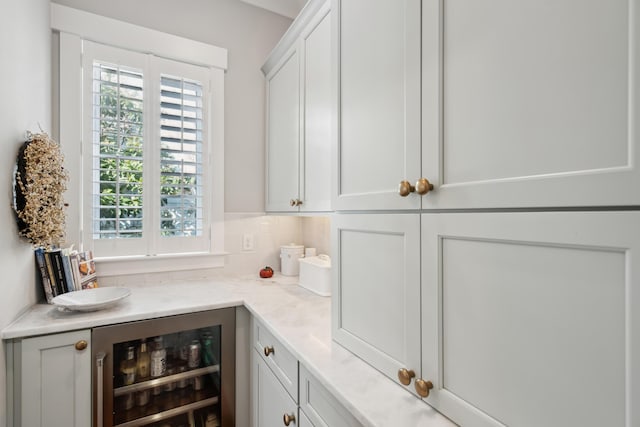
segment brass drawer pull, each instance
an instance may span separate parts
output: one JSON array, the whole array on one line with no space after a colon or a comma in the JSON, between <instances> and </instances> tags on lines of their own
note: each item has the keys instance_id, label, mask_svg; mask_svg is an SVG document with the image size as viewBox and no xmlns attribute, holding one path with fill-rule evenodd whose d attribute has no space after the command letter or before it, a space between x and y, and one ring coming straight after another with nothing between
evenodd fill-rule
<instances>
[{"instance_id":1,"label":"brass drawer pull","mask_svg":"<svg viewBox=\"0 0 640 427\"><path fill-rule=\"evenodd\" d=\"M433 190L434 186L425 178L421 178L416 182L415 186L415 190L418 194L423 195L427 194L429 191Z\"/></svg>"},{"instance_id":2,"label":"brass drawer pull","mask_svg":"<svg viewBox=\"0 0 640 427\"><path fill-rule=\"evenodd\" d=\"M294 425L296 419L294 414L284 414L283 419L284 424L285 426L289 426L293 421Z\"/></svg>"},{"instance_id":3,"label":"brass drawer pull","mask_svg":"<svg viewBox=\"0 0 640 427\"><path fill-rule=\"evenodd\" d=\"M417 379L415 382L415 389L418 394L419 395L424 398L428 397L429 396L429 392L433 387L433 385L431 381L426 381L422 379Z\"/></svg>"},{"instance_id":4,"label":"brass drawer pull","mask_svg":"<svg viewBox=\"0 0 640 427\"><path fill-rule=\"evenodd\" d=\"M75 348L76 350L81 351L86 349L88 345L87 341L85 340L81 340L77 342L76 341Z\"/></svg>"},{"instance_id":5,"label":"brass drawer pull","mask_svg":"<svg viewBox=\"0 0 640 427\"><path fill-rule=\"evenodd\" d=\"M412 370L408 370L405 368L403 368L398 371L398 378L401 384L408 386L413 378L415 377L415 372Z\"/></svg>"},{"instance_id":6,"label":"brass drawer pull","mask_svg":"<svg viewBox=\"0 0 640 427\"><path fill-rule=\"evenodd\" d=\"M264 348L264 353L267 358L269 355L274 353L274 348L271 346L267 346L265 347Z\"/></svg>"}]
</instances>

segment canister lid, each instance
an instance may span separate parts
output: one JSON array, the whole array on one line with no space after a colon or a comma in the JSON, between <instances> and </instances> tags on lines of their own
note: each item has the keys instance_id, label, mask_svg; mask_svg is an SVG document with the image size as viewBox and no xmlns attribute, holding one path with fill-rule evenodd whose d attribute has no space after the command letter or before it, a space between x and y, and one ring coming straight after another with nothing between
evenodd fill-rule
<instances>
[{"instance_id":1,"label":"canister lid","mask_svg":"<svg viewBox=\"0 0 640 427\"><path fill-rule=\"evenodd\" d=\"M331 261L329 256L324 254L319 254L321 255L315 256L302 258L298 259L301 264L307 264L318 267L323 268L331 268Z\"/></svg>"},{"instance_id":2,"label":"canister lid","mask_svg":"<svg viewBox=\"0 0 640 427\"><path fill-rule=\"evenodd\" d=\"M304 251L304 246L302 245L298 245L294 243L289 243L291 244L281 246L281 251L286 253L291 252L297 253L300 252Z\"/></svg>"}]
</instances>

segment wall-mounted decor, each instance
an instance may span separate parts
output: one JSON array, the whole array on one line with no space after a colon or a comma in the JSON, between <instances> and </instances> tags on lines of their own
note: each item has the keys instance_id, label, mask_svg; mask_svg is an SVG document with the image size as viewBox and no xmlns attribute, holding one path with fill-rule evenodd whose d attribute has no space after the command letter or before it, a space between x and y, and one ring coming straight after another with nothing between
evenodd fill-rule
<instances>
[{"instance_id":1,"label":"wall-mounted decor","mask_svg":"<svg viewBox=\"0 0 640 427\"><path fill-rule=\"evenodd\" d=\"M63 166L63 156L58 143L52 139L45 133L33 134L27 132L27 140L21 147L18 154L14 174L14 206L19 234L31 242L34 247L49 247L53 245L58 245L63 241L65 233L65 204L63 196L68 178L67 172Z\"/></svg>"}]
</instances>

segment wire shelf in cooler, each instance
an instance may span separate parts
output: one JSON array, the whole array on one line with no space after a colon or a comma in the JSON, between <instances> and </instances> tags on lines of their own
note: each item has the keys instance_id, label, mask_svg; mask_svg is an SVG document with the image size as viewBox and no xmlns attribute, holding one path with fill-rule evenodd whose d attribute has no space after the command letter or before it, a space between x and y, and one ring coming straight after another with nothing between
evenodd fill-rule
<instances>
[{"instance_id":1,"label":"wire shelf in cooler","mask_svg":"<svg viewBox=\"0 0 640 427\"><path fill-rule=\"evenodd\" d=\"M116 397L128 394L134 392L155 387L182 380L201 376L218 372L220 371L220 364L194 369L179 373L165 376L144 381L125 386L122 386L114 389L114 396Z\"/></svg>"},{"instance_id":2,"label":"wire shelf in cooler","mask_svg":"<svg viewBox=\"0 0 640 427\"><path fill-rule=\"evenodd\" d=\"M201 400L188 404L150 415L119 424L114 427L132 427L143 426L155 422L164 420L182 414L197 410L218 403L219 398L217 396L202 400Z\"/></svg>"}]
</instances>

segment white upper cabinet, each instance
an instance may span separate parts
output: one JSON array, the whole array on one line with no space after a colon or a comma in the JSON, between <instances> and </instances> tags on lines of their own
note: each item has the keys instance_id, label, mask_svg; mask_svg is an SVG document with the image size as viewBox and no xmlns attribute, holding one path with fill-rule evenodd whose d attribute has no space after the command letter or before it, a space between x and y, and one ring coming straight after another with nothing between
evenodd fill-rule
<instances>
[{"instance_id":1,"label":"white upper cabinet","mask_svg":"<svg viewBox=\"0 0 640 427\"><path fill-rule=\"evenodd\" d=\"M300 206L300 211L331 211L331 149L332 139L331 130L333 99L332 92L334 83L332 78L331 23L330 6L327 2L325 7L321 9L311 23L303 32L301 37L303 62L302 81L303 105L303 139L301 145L301 157L302 161L300 177L300 198L303 202Z\"/></svg>"},{"instance_id":2,"label":"white upper cabinet","mask_svg":"<svg viewBox=\"0 0 640 427\"><path fill-rule=\"evenodd\" d=\"M289 200L298 198L299 189L298 184L299 160L299 123L300 117L299 94L299 55L298 51L294 45L282 59L278 67L273 70L267 77L268 110L267 172L266 210L271 211L286 211L291 209Z\"/></svg>"},{"instance_id":3,"label":"white upper cabinet","mask_svg":"<svg viewBox=\"0 0 640 427\"><path fill-rule=\"evenodd\" d=\"M340 2L340 92L338 101L340 124L337 159L339 175L335 208L341 210L615 206L640 205L640 155L638 134L640 91L640 9L634 0L565 0L556 2L495 0L405 0L398 2L351 0ZM415 192L403 198L398 195L398 183L404 179L414 185L419 178L427 178L436 188L422 197Z\"/></svg>"},{"instance_id":4,"label":"white upper cabinet","mask_svg":"<svg viewBox=\"0 0 640 427\"><path fill-rule=\"evenodd\" d=\"M318 212L331 210L331 166L333 87L331 42L332 41L330 3L315 0L306 6L270 57L263 69L266 73L268 102L267 123L267 151L266 210L272 212Z\"/></svg>"},{"instance_id":5,"label":"white upper cabinet","mask_svg":"<svg viewBox=\"0 0 640 427\"><path fill-rule=\"evenodd\" d=\"M401 199L398 195L398 182L420 176L420 0L335 0L334 13L338 12L339 45L337 58L339 73L338 114L337 183L334 189L337 193L334 202L335 210L420 208L420 198Z\"/></svg>"}]
</instances>

